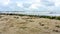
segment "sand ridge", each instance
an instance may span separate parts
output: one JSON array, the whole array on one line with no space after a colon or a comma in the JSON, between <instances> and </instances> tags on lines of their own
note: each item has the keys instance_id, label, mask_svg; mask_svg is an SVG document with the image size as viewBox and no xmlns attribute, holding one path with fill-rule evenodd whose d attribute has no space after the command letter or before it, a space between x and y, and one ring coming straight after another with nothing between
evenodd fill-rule
<instances>
[{"instance_id":1,"label":"sand ridge","mask_svg":"<svg viewBox=\"0 0 60 34\"><path fill-rule=\"evenodd\" d=\"M26 16L22 16L10 15L0 15L0 34L60 34L60 20L49 19L45 18L33 17Z\"/></svg>"}]
</instances>

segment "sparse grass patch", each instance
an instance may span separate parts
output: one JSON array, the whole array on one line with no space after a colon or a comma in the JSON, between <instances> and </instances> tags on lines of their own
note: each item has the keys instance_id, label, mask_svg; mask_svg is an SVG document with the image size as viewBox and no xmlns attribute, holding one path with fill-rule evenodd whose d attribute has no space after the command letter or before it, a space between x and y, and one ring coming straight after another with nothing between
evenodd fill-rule
<instances>
[{"instance_id":1,"label":"sparse grass patch","mask_svg":"<svg viewBox=\"0 0 60 34\"><path fill-rule=\"evenodd\" d=\"M0 16L1 19L3 17L1 16Z\"/></svg>"},{"instance_id":2,"label":"sparse grass patch","mask_svg":"<svg viewBox=\"0 0 60 34\"><path fill-rule=\"evenodd\" d=\"M35 22L33 20L29 20L31 22Z\"/></svg>"},{"instance_id":3,"label":"sparse grass patch","mask_svg":"<svg viewBox=\"0 0 60 34\"><path fill-rule=\"evenodd\" d=\"M1 16L0 14L0 18L4 17L5 16Z\"/></svg>"},{"instance_id":4,"label":"sparse grass patch","mask_svg":"<svg viewBox=\"0 0 60 34\"><path fill-rule=\"evenodd\" d=\"M11 23L9 27L14 27L13 23Z\"/></svg>"},{"instance_id":5,"label":"sparse grass patch","mask_svg":"<svg viewBox=\"0 0 60 34\"><path fill-rule=\"evenodd\" d=\"M57 28L60 28L60 25L56 25Z\"/></svg>"},{"instance_id":6,"label":"sparse grass patch","mask_svg":"<svg viewBox=\"0 0 60 34\"><path fill-rule=\"evenodd\" d=\"M22 22L19 24L27 24L27 22Z\"/></svg>"},{"instance_id":7,"label":"sparse grass patch","mask_svg":"<svg viewBox=\"0 0 60 34\"><path fill-rule=\"evenodd\" d=\"M19 19L19 17L15 17L13 18Z\"/></svg>"},{"instance_id":8,"label":"sparse grass patch","mask_svg":"<svg viewBox=\"0 0 60 34\"><path fill-rule=\"evenodd\" d=\"M17 24L27 24L28 22L24 20L25 21L17 21Z\"/></svg>"},{"instance_id":9,"label":"sparse grass patch","mask_svg":"<svg viewBox=\"0 0 60 34\"><path fill-rule=\"evenodd\" d=\"M29 27L20 27L21 29L25 29Z\"/></svg>"},{"instance_id":10,"label":"sparse grass patch","mask_svg":"<svg viewBox=\"0 0 60 34\"><path fill-rule=\"evenodd\" d=\"M1 19L1 21L7 21L9 19L7 18L3 18L5 19Z\"/></svg>"},{"instance_id":11,"label":"sparse grass patch","mask_svg":"<svg viewBox=\"0 0 60 34\"><path fill-rule=\"evenodd\" d=\"M60 32L59 30L53 30L53 32Z\"/></svg>"},{"instance_id":12,"label":"sparse grass patch","mask_svg":"<svg viewBox=\"0 0 60 34\"><path fill-rule=\"evenodd\" d=\"M29 22L35 22L32 20L25 20Z\"/></svg>"},{"instance_id":13,"label":"sparse grass patch","mask_svg":"<svg viewBox=\"0 0 60 34\"><path fill-rule=\"evenodd\" d=\"M39 22L40 27L41 26L43 26L45 25Z\"/></svg>"},{"instance_id":14,"label":"sparse grass patch","mask_svg":"<svg viewBox=\"0 0 60 34\"><path fill-rule=\"evenodd\" d=\"M49 29L49 27L44 27L44 29Z\"/></svg>"},{"instance_id":15,"label":"sparse grass patch","mask_svg":"<svg viewBox=\"0 0 60 34\"><path fill-rule=\"evenodd\" d=\"M30 18L24 18L26 17L22 18L23 19L32 19Z\"/></svg>"},{"instance_id":16,"label":"sparse grass patch","mask_svg":"<svg viewBox=\"0 0 60 34\"><path fill-rule=\"evenodd\" d=\"M30 32L37 33L35 32L40 32L41 30L42 29L32 28L31 27Z\"/></svg>"}]
</instances>

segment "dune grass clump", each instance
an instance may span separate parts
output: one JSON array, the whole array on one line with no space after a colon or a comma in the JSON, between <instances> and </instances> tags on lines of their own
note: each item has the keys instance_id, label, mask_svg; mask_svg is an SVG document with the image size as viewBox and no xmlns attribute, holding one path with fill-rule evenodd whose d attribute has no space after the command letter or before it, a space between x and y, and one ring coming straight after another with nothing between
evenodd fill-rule
<instances>
[{"instance_id":1,"label":"dune grass clump","mask_svg":"<svg viewBox=\"0 0 60 34\"><path fill-rule=\"evenodd\" d=\"M21 29L25 29L29 27L20 27Z\"/></svg>"},{"instance_id":2,"label":"dune grass clump","mask_svg":"<svg viewBox=\"0 0 60 34\"><path fill-rule=\"evenodd\" d=\"M49 29L49 27L44 27L44 29Z\"/></svg>"},{"instance_id":3,"label":"dune grass clump","mask_svg":"<svg viewBox=\"0 0 60 34\"><path fill-rule=\"evenodd\" d=\"M27 24L27 22L22 22L19 24Z\"/></svg>"},{"instance_id":4,"label":"dune grass clump","mask_svg":"<svg viewBox=\"0 0 60 34\"><path fill-rule=\"evenodd\" d=\"M1 16L0 16L1 19L3 17Z\"/></svg>"},{"instance_id":5,"label":"dune grass clump","mask_svg":"<svg viewBox=\"0 0 60 34\"><path fill-rule=\"evenodd\" d=\"M19 17L15 17L13 18L19 19Z\"/></svg>"},{"instance_id":6,"label":"dune grass clump","mask_svg":"<svg viewBox=\"0 0 60 34\"><path fill-rule=\"evenodd\" d=\"M0 21L8 21L9 18L3 18L5 19L1 19Z\"/></svg>"},{"instance_id":7,"label":"dune grass clump","mask_svg":"<svg viewBox=\"0 0 60 34\"><path fill-rule=\"evenodd\" d=\"M33 20L29 20L29 22L35 22Z\"/></svg>"},{"instance_id":8,"label":"dune grass clump","mask_svg":"<svg viewBox=\"0 0 60 34\"><path fill-rule=\"evenodd\" d=\"M30 32L36 33L37 32L41 32L41 29L33 28L32 29L31 27Z\"/></svg>"},{"instance_id":9,"label":"dune grass clump","mask_svg":"<svg viewBox=\"0 0 60 34\"><path fill-rule=\"evenodd\" d=\"M43 26L45 25L39 22L40 27L41 26Z\"/></svg>"},{"instance_id":10,"label":"dune grass clump","mask_svg":"<svg viewBox=\"0 0 60 34\"><path fill-rule=\"evenodd\" d=\"M53 32L60 32L59 30L53 30Z\"/></svg>"},{"instance_id":11,"label":"dune grass clump","mask_svg":"<svg viewBox=\"0 0 60 34\"><path fill-rule=\"evenodd\" d=\"M56 25L57 28L60 28L60 25Z\"/></svg>"},{"instance_id":12,"label":"dune grass clump","mask_svg":"<svg viewBox=\"0 0 60 34\"><path fill-rule=\"evenodd\" d=\"M5 16L1 16L0 14L0 18L4 17Z\"/></svg>"}]
</instances>

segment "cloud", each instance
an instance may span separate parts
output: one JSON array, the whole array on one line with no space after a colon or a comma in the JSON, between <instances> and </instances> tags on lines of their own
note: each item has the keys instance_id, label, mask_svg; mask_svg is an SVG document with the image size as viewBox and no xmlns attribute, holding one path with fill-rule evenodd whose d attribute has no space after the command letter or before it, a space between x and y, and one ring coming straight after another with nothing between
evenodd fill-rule
<instances>
[{"instance_id":1,"label":"cloud","mask_svg":"<svg viewBox=\"0 0 60 34\"><path fill-rule=\"evenodd\" d=\"M60 0L0 0L0 11L5 11L3 10L10 11L22 11L20 10L27 11L41 11L39 12L43 11L46 12L44 11L50 12L54 11L52 12L56 11L54 12L60 11L59 8L60 10Z\"/></svg>"},{"instance_id":2,"label":"cloud","mask_svg":"<svg viewBox=\"0 0 60 34\"><path fill-rule=\"evenodd\" d=\"M41 0L34 0L30 6L29 9L38 9L39 6L41 6Z\"/></svg>"},{"instance_id":3,"label":"cloud","mask_svg":"<svg viewBox=\"0 0 60 34\"><path fill-rule=\"evenodd\" d=\"M19 2L16 2L18 7L21 7L19 8L23 7L23 3Z\"/></svg>"},{"instance_id":4,"label":"cloud","mask_svg":"<svg viewBox=\"0 0 60 34\"><path fill-rule=\"evenodd\" d=\"M36 9L41 5L37 4L33 4L28 8L31 9Z\"/></svg>"},{"instance_id":5,"label":"cloud","mask_svg":"<svg viewBox=\"0 0 60 34\"><path fill-rule=\"evenodd\" d=\"M46 6L54 6L56 4L51 0L42 0L41 3Z\"/></svg>"},{"instance_id":6,"label":"cloud","mask_svg":"<svg viewBox=\"0 0 60 34\"><path fill-rule=\"evenodd\" d=\"M1 0L0 3L2 5L8 5L10 1L11 0Z\"/></svg>"}]
</instances>

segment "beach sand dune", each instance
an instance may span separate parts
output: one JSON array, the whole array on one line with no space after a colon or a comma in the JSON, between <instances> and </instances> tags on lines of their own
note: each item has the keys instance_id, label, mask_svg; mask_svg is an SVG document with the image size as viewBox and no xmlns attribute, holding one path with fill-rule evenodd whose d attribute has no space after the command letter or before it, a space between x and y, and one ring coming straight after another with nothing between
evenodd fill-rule
<instances>
[{"instance_id":1,"label":"beach sand dune","mask_svg":"<svg viewBox=\"0 0 60 34\"><path fill-rule=\"evenodd\" d=\"M0 15L0 34L60 34L60 21L58 20L51 19L43 18L35 17L23 16L10 15Z\"/></svg>"}]
</instances>

